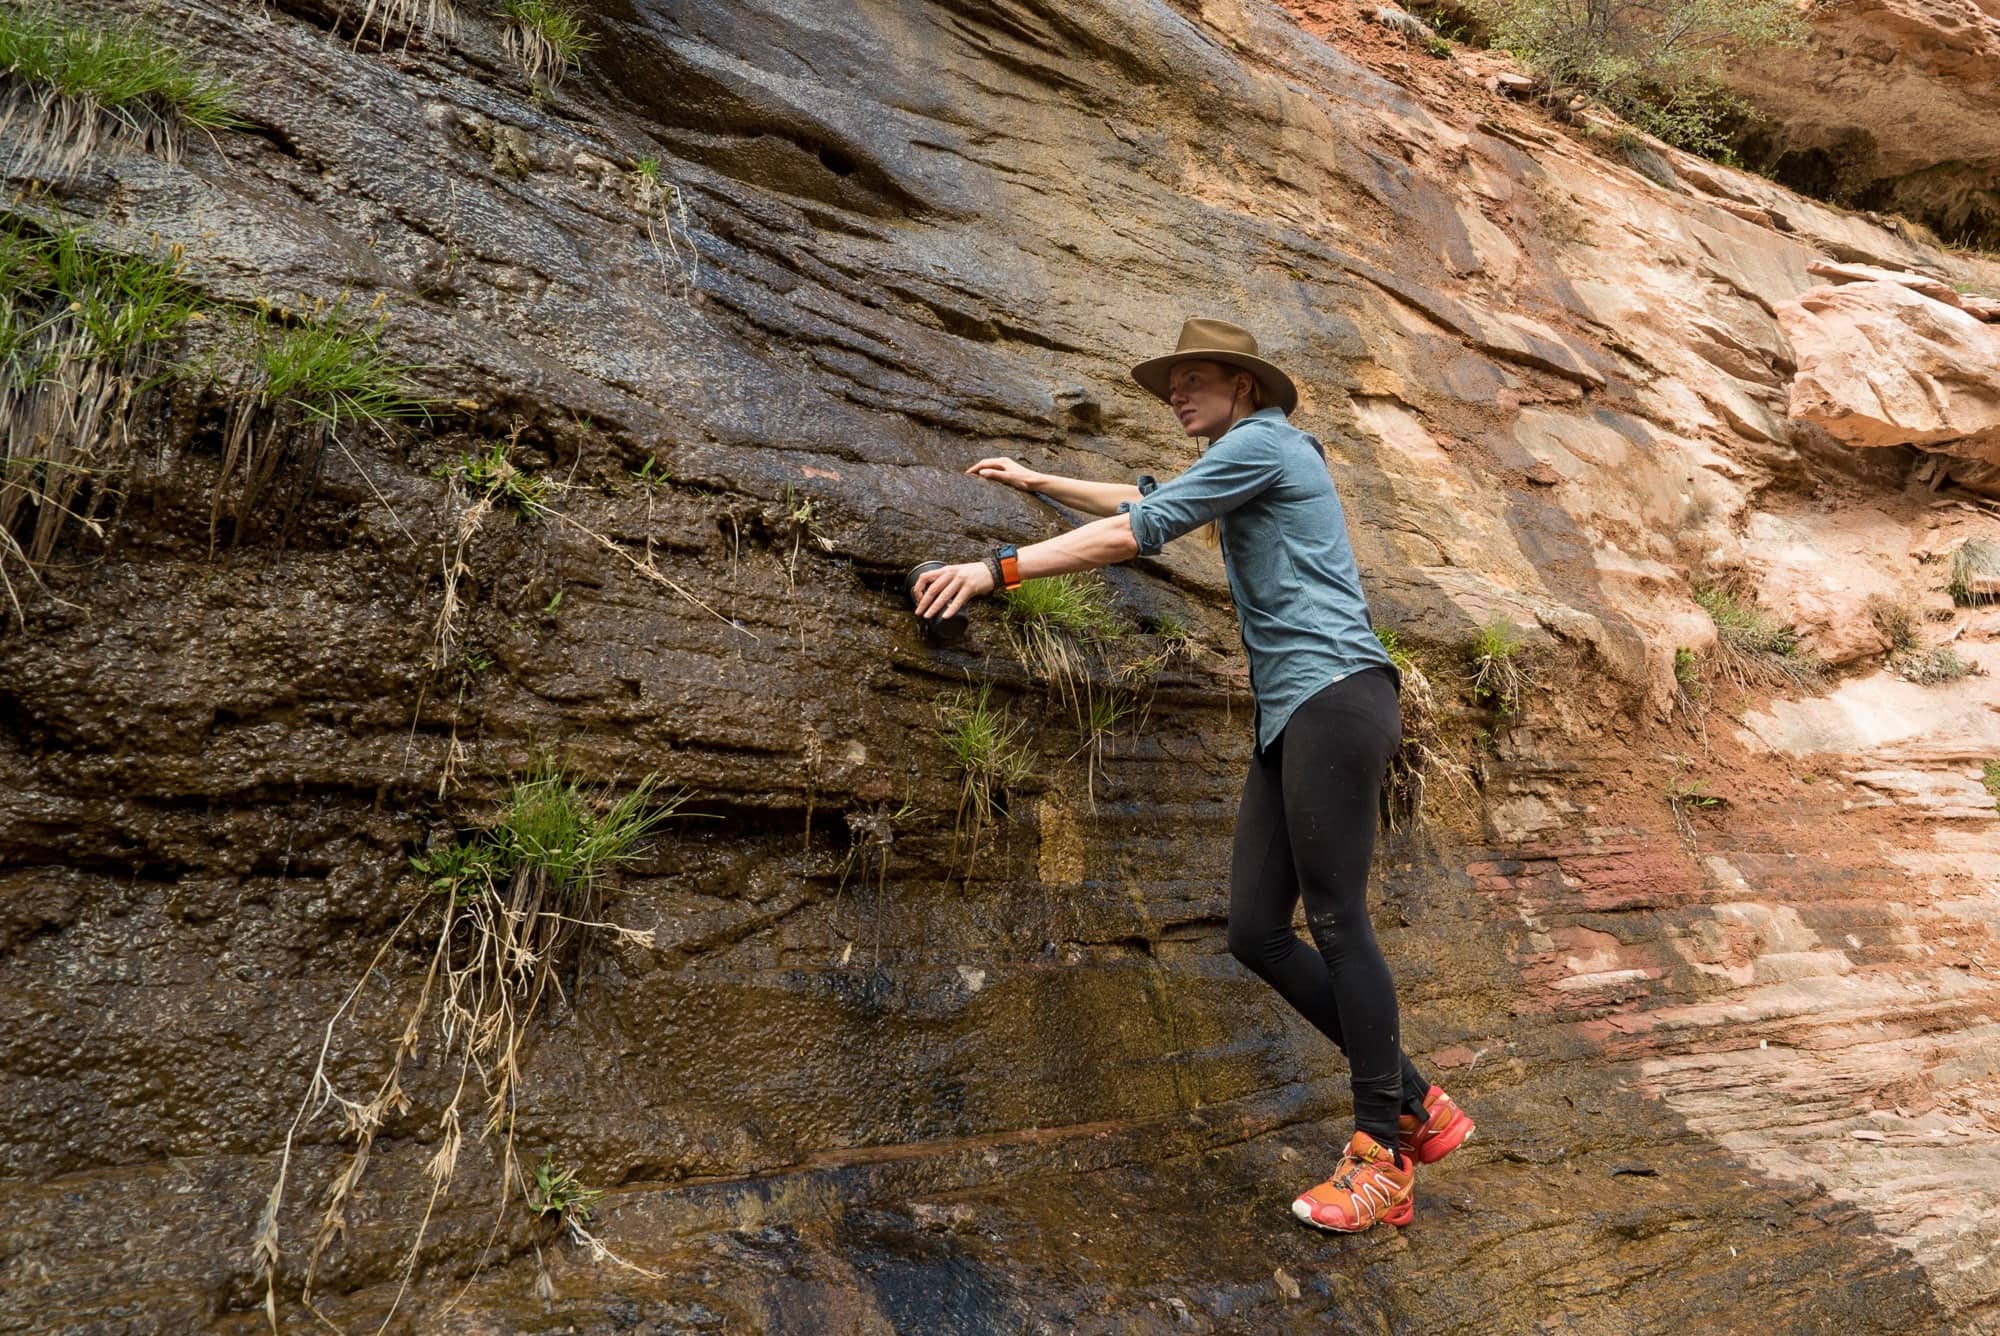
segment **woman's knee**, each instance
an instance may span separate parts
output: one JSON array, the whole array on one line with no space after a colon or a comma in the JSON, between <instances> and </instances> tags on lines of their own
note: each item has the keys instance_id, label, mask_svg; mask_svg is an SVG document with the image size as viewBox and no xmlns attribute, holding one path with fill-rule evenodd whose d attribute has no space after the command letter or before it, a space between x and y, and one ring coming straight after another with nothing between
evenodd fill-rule
<instances>
[{"instance_id":1,"label":"woman's knee","mask_svg":"<svg viewBox=\"0 0 2000 1336\"><path fill-rule=\"evenodd\" d=\"M1282 958L1289 943L1296 940L1287 924L1281 933L1266 924L1231 919L1228 929L1228 950L1236 961L1260 975L1266 974Z\"/></svg>"}]
</instances>

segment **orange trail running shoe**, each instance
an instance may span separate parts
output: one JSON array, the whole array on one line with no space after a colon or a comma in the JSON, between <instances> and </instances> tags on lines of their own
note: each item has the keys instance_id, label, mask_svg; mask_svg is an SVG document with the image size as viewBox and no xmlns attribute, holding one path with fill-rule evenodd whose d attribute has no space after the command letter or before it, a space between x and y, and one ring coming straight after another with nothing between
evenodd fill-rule
<instances>
[{"instance_id":1,"label":"orange trail running shoe","mask_svg":"<svg viewBox=\"0 0 2000 1336\"><path fill-rule=\"evenodd\" d=\"M1455 1102L1436 1085L1431 1085L1422 1102L1428 1116L1423 1122L1409 1115L1399 1116L1399 1151L1421 1164L1436 1163L1469 1139L1474 1130L1475 1123Z\"/></svg>"},{"instance_id":2,"label":"orange trail running shoe","mask_svg":"<svg viewBox=\"0 0 2000 1336\"><path fill-rule=\"evenodd\" d=\"M1406 1160L1400 1166L1391 1153L1365 1132L1356 1131L1347 1145L1343 1158L1333 1177L1298 1197L1293 1204L1293 1214L1302 1221L1326 1230L1351 1233L1365 1230L1381 1220L1400 1227L1412 1223L1415 1164Z\"/></svg>"}]
</instances>

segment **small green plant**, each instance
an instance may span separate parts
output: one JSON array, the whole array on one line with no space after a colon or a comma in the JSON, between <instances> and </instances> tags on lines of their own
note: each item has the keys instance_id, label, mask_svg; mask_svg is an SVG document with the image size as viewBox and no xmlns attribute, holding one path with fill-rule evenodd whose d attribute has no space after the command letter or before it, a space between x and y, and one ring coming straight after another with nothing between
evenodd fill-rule
<instances>
[{"instance_id":1,"label":"small green plant","mask_svg":"<svg viewBox=\"0 0 2000 1336\"><path fill-rule=\"evenodd\" d=\"M633 473L633 478L643 487L651 491L656 491L671 482L671 478L665 467L660 464L656 457L649 455L643 462L640 468Z\"/></svg>"},{"instance_id":2,"label":"small green plant","mask_svg":"<svg viewBox=\"0 0 2000 1336\"><path fill-rule=\"evenodd\" d=\"M533 84L554 88L565 74L581 66L581 57L599 43L597 37L586 30L580 13L564 0L503 0L500 11L507 24L504 43Z\"/></svg>"},{"instance_id":3,"label":"small green plant","mask_svg":"<svg viewBox=\"0 0 2000 1336\"><path fill-rule=\"evenodd\" d=\"M604 1195L603 1191L582 1186L572 1169L557 1165L552 1148L545 1152L524 1192L524 1206L534 1216L554 1216L564 1225L588 1225L594 1206Z\"/></svg>"},{"instance_id":4,"label":"small green plant","mask_svg":"<svg viewBox=\"0 0 2000 1336\"><path fill-rule=\"evenodd\" d=\"M1084 741L1078 751L1086 757L1086 793L1091 810L1095 812L1095 774L1103 768L1105 744L1122 724L1135 713L1136 706L1125 693L1113 690L1092 693L1085 710Z\"/></svg>"},{"instance_id":5,"label":"small green plant","mask_svg":"<svg viewBox=\"0 0 2000 1336\"><path fill-rule=\"evenodd\" d=\"M976 691L951 692L937 703L943 740L962 777L957 827L960 832L970 830L970 847L975 856L983 829L1005 815L1007 795L1032 774L1032 757L1020 739L1027 723L1014 718L1006 705L993 702L988 688L982 686Z\"/></svg>"},{"instance_id":6,"label":"small green plant","mask_svg":"<svg viewBox=\"0 0 2000 1336\"><path fill-rule=\"evenodd\" d=\"M788 584L794 579L796 566L804 545L809 541L821 551L833 551L834 541L823 532L819 524L820 514L818 502L802 495L795 496L792 487L787 483L784 496L785 522L791 533L793 544L787 563Z\"/></svg>"},{"instance_id":7,"label":"small green plant","mask_svg":"<svg viewBox=\"0 0 2000 1336\"><path fill-rule=\"evenodd\" d=\"M557 484L546 478L520 469L511 461L519 438L517 433L505 442L494 442L483 451L471 451L461 456L452 471L473 494L513 508L524 517L533 517L547 510Z\"/></svg>"},{"instance_id":8,"label":"small green plant","mask_svg":"<svg viewBox=\"0 0 2000 1336\"><path fill-rule=\"evenodd\" d=\"M0 8L0 121L8 125L16 144L8 169L15 174L39 174L62 180L72 178L97 152L148 148L171 161L181 152L185 130L212 131L239 127L244 123L233 113L231 88L194 66L166 40L136 27L106 28L68 23L39 6L31 4Z\"/></svg>"},{"instance_id":9,"label":"small green plant","mask_svg":"<svg viewBox=\"0 0 2000 1336\"><path fill-rule=\"evenodd\" d=\"M1441 36L1434 34L1423 41L1423 49L1434 58L1448 59L1452 56L1454 49L1452 42Z\"/></svg>"},{"instance_id":10,"label":"small green plant","mask_svg":"<svg viewBox=\"0 0 2000 1336\"><path fill-rule=\"evenodd\" d=\"M1681 767L1688 764L1687 757L1670 757L1676 767L1676 772L1670 779L1664 795L1672 813L1678 833L1691 851L1697 844L1690 812L1715 809L1726 805L1725 800L1709 791L1704 780L1685 778L1680 772Z\"/></svg>"},{"instance_id":11,"label":"small green plant","mask_svg":"<svg viewBox=\"0 0 2000 1336\"><path fill-rule=\"evenodd\" d=\"M1960 606L1975 606L2000 602L2000 543L1974 538L1961 543L1953 554L1948 589L1953 602Z\"/></svg>"},{"instance_id":12,"label":"small green plant","mask_svg":"<svg viewBox=\"0 0 2000 1336\"><path fill-rule=\"evenodd\" d=\"M2000 759L1986 761L1983 766L1982 781L1985 788L1996 800L1996 810L2000 810Z\"/></svg>"},{"instance_id":13,"label":"small green plant","mask_svg":"<svg viewBox=\"0 0 2000 1336\"><path fill-rule=\"evenodd\" d=\"M1868 597L1866 608L1874 625L1888 643L1889 653L1904 654L1916 650L1921 644L1918 615L1913 607L1907 603L1878 594Z\"/></svg>"},{"instance_id":14,"label":"small green plant","mask_svg":"<svg viewBox=\"0 0 2000 1336\"><path fill-rule=\"evenodd\" d=\"M1199 651L1199 645L1190 626L1183 618L1171 613L1163 613L1152 620L1152 633L1160 639L1163 653L1173 657L1193 658Z\"/></svg>"},{"instance_id":15,"label":"small green plant","mask_svg":"<svg viewBox=\"0 0 2000 1336\"><path fill-rule=\"evenodd\" d=\"M1522 630L1503 614L1496 614L1479 628L1466 650L1466 657L1472 672L1471 691L1475 702L1506 714L1518 713L1527 680L1522 670L1520 658L1526 643Z\"/></svg>"},{"instance_id":16,"label":"small green plant","mask_svg":"<svg viewBox=\"0 0 2000 1336\"><path fill-rule=\"evenodd\" d=\"M428 1204L404 1259L403 1286L414 1272L429 1222L456 1171L466 1100L483 1098L485 1117L480 1136L500 1139L500 1208L504 1209L517 1183L534 1199L515 1152L514 1129L526 1040L535 1021L593 939L607 936L636 948L653 948L653 932L602 921L602 879L627 862L679 805L679 796L663 798L651 775L623 794L587 790L550 763L511 784L491 823L461 838L413 857L410 865L425 891L382 943L369 967L330 1019L317 1064L284 1144L277 1176L252 1248L270 1312L275 1313L280 1240L278 1223L295 1140L313 1109L337 1108L353 1151L327 1196L303 1280L302 1301L310 1304L318 1266L328 1247L345 1231L347 1201L362 1178L374 1139L386 1121L409 1107L401 1079L416 1058L423 1029L434 1023L441 1043L425 1056L455 1075L452 1095L438 1117L437 1147L425 1169L432 1183ZM413 925L426 922L424 952L429 962L389 1051L385 1073L371 1093L353 1098L337 1088L327 1068L332 1036L379 965Z\"/></svg>"},{"instance_id":17,"label":"small green plant","mask_svg":"<svg viewBox=\"0 0 2000 1336\"><path fill-rule=\"evenodd\" d=\"M1740 687L1756 683L1788 685L1814 690L1824 681L1824 665L1800 646L1798 632L1725 585L1703 584L1693 590L1695 601L1708 613L1718 632L1719 660L1724 673Z\"/></svg>"}]
</instances>

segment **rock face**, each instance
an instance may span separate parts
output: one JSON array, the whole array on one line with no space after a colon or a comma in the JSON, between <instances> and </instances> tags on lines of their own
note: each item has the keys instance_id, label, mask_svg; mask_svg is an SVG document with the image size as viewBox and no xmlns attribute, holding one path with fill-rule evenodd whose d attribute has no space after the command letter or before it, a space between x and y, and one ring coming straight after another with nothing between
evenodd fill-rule
<instances>
[{"instance_id":1,"label":"rock face","mask_svg":"<svg viewBox=\"0 0 2000 1336\"><path fill-rule=\"evenodd\" d=\"M1952 302L1892 279L1872 279L1813 289L1777 307L1776 315L1797 356L1798 368L1789 390L1790 415L1822 428L1846 444L1861 447L1912 445L1950 455L1950 476L1969 487L2000 495L2000 331Z\"/></svg>"},{"instance_id":2,"label":"rock face","mask_svg":"<svg viewBox=\"0 0 2000 1336\"><path fill-rule=\"evenodd\" d=\"M508 782L553 749L583 778L619 786L658 772L688 810L610 889L605 914L656 934L591 955L526 1052L516 1140L607 1191L589 1228L631 1266L602 1261L515 1202L495 1217L495 1142L469 1126L453 1192L430 1195L450 1079L431 1031L317 1274L315 1312L344 1329L658 1331L1995 1330L2000 1310L1990 1246L2000 1217L2000 915L1982 765L1999 752L2000 612L1953 608L1942 588L1951 551L2000 524L1971 499L1911 484L1916 451L1851 449L1788 411L1803 355L1774 312L1821 289L1811 266L1839 261L1990 284L1981 268L1749 176L1675 157L1673 190L1484 90L1497 57L1431 58L1342 3L587 4L600 45L555 92L530 89L493 18L356 44L352 6L190 0L177 37L235 81L255 132L104 162L17 208L66 211L114 248L180 241L191 281L232 302L382 297L387 344L453 412L418 430L345 434L288 536L208 551L219 436L201 404L162 417L104 545L83 545L0 649L0 1317L20 1330L263 1330L251 1241L303 1099L281 1224L280 1319L302 1330L306 1242L347 1153L338 1112L308 1097L321 1050L342 1091L373 1086L428 957L383 941L424 899L409 858L488 821ZM1345 1134L1344 1066L1226 954L1227 854L1249 718L1220 564L1197 542L1110 574L1116 606L1137 628L1184 622L1199 654L1137 629L1129 642L1167 665L1094 765L1070 708L1024 667L988 604L956 644L920 636L900 593L908 565L1059 531L1071 518L960 471L995 451L1104 480L1177 471L1196 453L1124 373L1196 312L1241 318L1294 374L1346 504L1374 615L1427 657L1448 750L1467 773L1426 824L1383 841L1376 910L1413 1055L1479 1118L1478 1139L1422 1178L1416 1229L1336 1240L1299 1231L1284 1208ZM1748 691L1688 671L1716 642L1693 586L1733 578L1850 672L1827 693ZM1015 709L1037 762L976 857L954 830L962 780L938 738L937 700L973 680ZM467 514L439 472L513 433L513 464L550 483L548 512ZM1989 672L1920 688L1872 661L1871 594ZM1503 716L1469 689L1464 644L1497 615L1528 638L1530 690ZM669 222L638 183L648 158L688 205ZM460 652L437 661L449 580Z\"/></svg>"},{"instance_id":3,"label":"rock face","mask_svg":"<svg viewBox=\"0 0 2000 1336\"><path fill-rule=\"evenodd\" d=\"M1790 184L1924 220L1942 235L1975 241L2000 234L2000 16L1992 0L1846 0L1810 8L1812 39L1806 50L1759 53L1730 71L1729 82L1764 114L1743 145L1746 158L1769 167Z\"/></svg>"}]
</instances>

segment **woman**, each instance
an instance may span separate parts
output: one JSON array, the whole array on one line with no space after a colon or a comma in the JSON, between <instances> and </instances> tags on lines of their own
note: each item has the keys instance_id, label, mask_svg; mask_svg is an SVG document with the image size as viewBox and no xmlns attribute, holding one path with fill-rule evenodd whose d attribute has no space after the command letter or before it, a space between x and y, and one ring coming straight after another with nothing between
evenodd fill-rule
<instances>
[{"instance_id":1,"label":"woman","mask_svg":"<svg viewBox=\"0 0 2000 1336\"><path fill-rule=\"evenodd\" d=\"M1334 1175L1293 1202L1299 1220L1341 1233L1412 1222L1414 1166L1440 1160L1469 1136L1474 1124L1447 1095L1424 1080L1401 1050L1393 982L1364 904L1383 773L1400 742L1399 677L1373 631L1346 534L1344 515L1317 441L1286 421L1298 398L1287 374L1259 356L1254 337L1227 321L1190 319L1174 352L1133 368L1135 381L1171 406L1187 434L1210 441L1199 461L1171 483L1105 484L1039 474L1003 457L980 460L967 471L1101 517L1054 539L926 573L914 585L919 616L953 616L971 598L1029 579L1094 568L1143 554L1215 520L1250 667L1256 740L1234 836L1228 929L1229 949L1348 1056L1356 1126ZM1293 910L1302 895L1316 951L1292 931Z\"/></svg>"}]
</instances>

